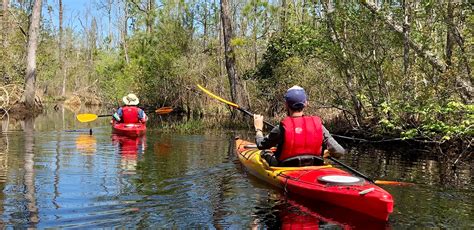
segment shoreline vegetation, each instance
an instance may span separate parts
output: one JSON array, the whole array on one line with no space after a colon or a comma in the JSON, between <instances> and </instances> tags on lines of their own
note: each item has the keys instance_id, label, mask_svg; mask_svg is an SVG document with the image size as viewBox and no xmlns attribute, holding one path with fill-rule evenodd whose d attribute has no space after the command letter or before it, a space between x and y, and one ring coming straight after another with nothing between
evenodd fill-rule
<instances>
[{"instance_id":1,"label":"shoreline vegetation","mask_svg":"<svg viewBox=\"0 0 474 230\"><path fill-rule=\"evenodd\" d=\"M306 114L321 114L331 132L349 141L378 144L393 142L435 146L436 151L468 155L472 151L474 116L472 77L474 39L473 35L474 21L473 10L468 1L422 2L396 1L388 2L359 1L341 4L330 1L303 2L248 0L230 4L228 0L213 1L169 2L119 0L115 1L97 0L87 6L96 9L98 13L85 12L83 17L73 16L61 2L33 0L29 1L2 1L0 7L0 117L13 116L20 118L36 115L44 110L44 104L88 105L119 106L123 95L132 92L139 96L142 106L153 107L173 106L179 114L203 118L208 115L227 116L237 124L246 122L243 115L203 95L194 85L201 84L213 92L248 109L277 121L284 115L283 95L286 89L298 84L307 90L310 104ZM188 131L201 128L199 123L173 125L168 128ZM64 20L80 23L81 27L74 27Z\"/></svg>"},{"instance_id":2,"label":"shoreline vegetation","mask_svg":"<svg viewBox=\"0 0 474 230\"><path fill-rule=\"evenodd\" d=\"M472 160L472 147L466 146L466 142L461 139L454 139L442 142L437 142L426 139L408 139L395 136L383 136L379 134L375 136L367 132L347 131L348 125L341 122L336 109L320 109L314 113L320 115L334 137L345 146L360 145L371 146L367 148L388 149L405 149L406 153L414 154L418 156L422 155L433 156L438 155L444 159L452 168L456 168L460 163ZM224 108L216 113L209 113L204 110L199 112L192 112L188 114L183 110L177 109L170 114L163 116L150 114L152 123L150 127L159 127L159 132L194 134L201 134L207 132L213 132L213 130L234 130L243 131L248 130L249 134L253 135L253 129L252 120L248 117L244 121L232 119L230 116L231 109ZM85 111L99 114L111 111L113 107L93 106L72 106L64 103L60 104L56 103L45 103L43 113L49 114L63 110L62 119L65 119L64 114L64 108L68 114L77 114ZM12 114L7 116L8 120L3 119L4 122L14 124L16 120L21 123L25 119L35 119L35 117L26 117L21 114ZM277 117L267 118L271 124L277 124L281 118ZM68 119L73 119L71 115ZM8 124L1 122L7 126Z\"/></svg>"}]
</instances>

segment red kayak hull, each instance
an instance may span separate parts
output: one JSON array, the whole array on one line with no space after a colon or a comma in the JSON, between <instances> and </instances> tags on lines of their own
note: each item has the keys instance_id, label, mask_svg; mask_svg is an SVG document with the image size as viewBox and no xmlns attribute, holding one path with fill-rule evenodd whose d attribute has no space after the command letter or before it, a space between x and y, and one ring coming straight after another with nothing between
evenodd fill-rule
<instances>
[{"instance_id":1,"label":"red kayak hull","mask_svg":"<svg viewBox=\"0 0 474 230\"><path fill-rule=\"evenodd\" d=\"M115 134L133 137L140 136L144 135L146 132L146 125L142 123L114 123L112 126L112 132Z\"/></svg>"},{"instance_id":2,"label":"red kayak hull","mask_svg":"<svg viewBox=\"0 0 474 230\"><path fill-rule=\"evenodd\" d=\"M389 216L393 211L393 199L390 193L379 187L361 178L356 177L349 173L338 168L332 167L331 165L298 167L270 167L260 156L260 150L250 147L253 143L238 139L236 141L237 155L240 161L252 175L282 189L292 195L314 201L320 201L348 209L352 210L378 220L387 221ZM357 180L357 181L348 183L328 182L324 180L329 177L342 177Z\"/></svg>"}]
</instances>

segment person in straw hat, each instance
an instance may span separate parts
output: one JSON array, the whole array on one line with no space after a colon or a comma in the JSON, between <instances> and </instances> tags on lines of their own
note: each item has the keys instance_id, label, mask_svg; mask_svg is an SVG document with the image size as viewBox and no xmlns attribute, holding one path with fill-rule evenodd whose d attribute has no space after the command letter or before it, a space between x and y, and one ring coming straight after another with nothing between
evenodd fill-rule
<instances>
[{"instance_id":1,"label":"person in straw hat","mask_svg":"<svg viewBox=\"0 0 474 230\"><path fill-rule=\"evenodd\" d=\"M114 114L112 119L116 121L114 122L131 123L145 123L148 119L148 118L143 110L137 106L139 104L139 100L137 96L131 93L123 97L123 100L124 106L120 107Z\"/></svg>"}]
</instances>

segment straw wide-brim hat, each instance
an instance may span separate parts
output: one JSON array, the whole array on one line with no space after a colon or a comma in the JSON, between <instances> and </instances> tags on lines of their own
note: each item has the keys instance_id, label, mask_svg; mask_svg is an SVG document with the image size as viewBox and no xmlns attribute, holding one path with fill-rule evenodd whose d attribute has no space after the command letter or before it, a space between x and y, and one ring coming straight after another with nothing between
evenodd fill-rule
<instances>
[{"instance_id":1,"label":"straw wide-brim hat","mask_svg":"<svg viewBox=\"0 0 474 230\"><path fill-rule=\"evenodd\" d=\"M137 105L139 104L139 100L137 96L134 94L128 94L128 95L123 97L123 101L125 105Z\"/></svg>"}]
</instances>

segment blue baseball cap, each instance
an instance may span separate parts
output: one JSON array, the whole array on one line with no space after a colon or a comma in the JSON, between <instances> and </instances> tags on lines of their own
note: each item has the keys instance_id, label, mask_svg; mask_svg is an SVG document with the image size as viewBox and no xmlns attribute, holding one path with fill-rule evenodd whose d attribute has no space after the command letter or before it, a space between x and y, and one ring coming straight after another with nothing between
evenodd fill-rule
<instances>
[{"instance_id":1,"label":"blue baseball cap","mask_svg":"<svg viewBox=\"0 0 474 230\"><path fill-rule=\"evenodd\" d=\"M305 104L307 100L307 97L305 91L302 87L296 85L288 89L284 97L286 102L290 108L295 109L300 109L305 107Z\"/></svg>"}]
</instances>

